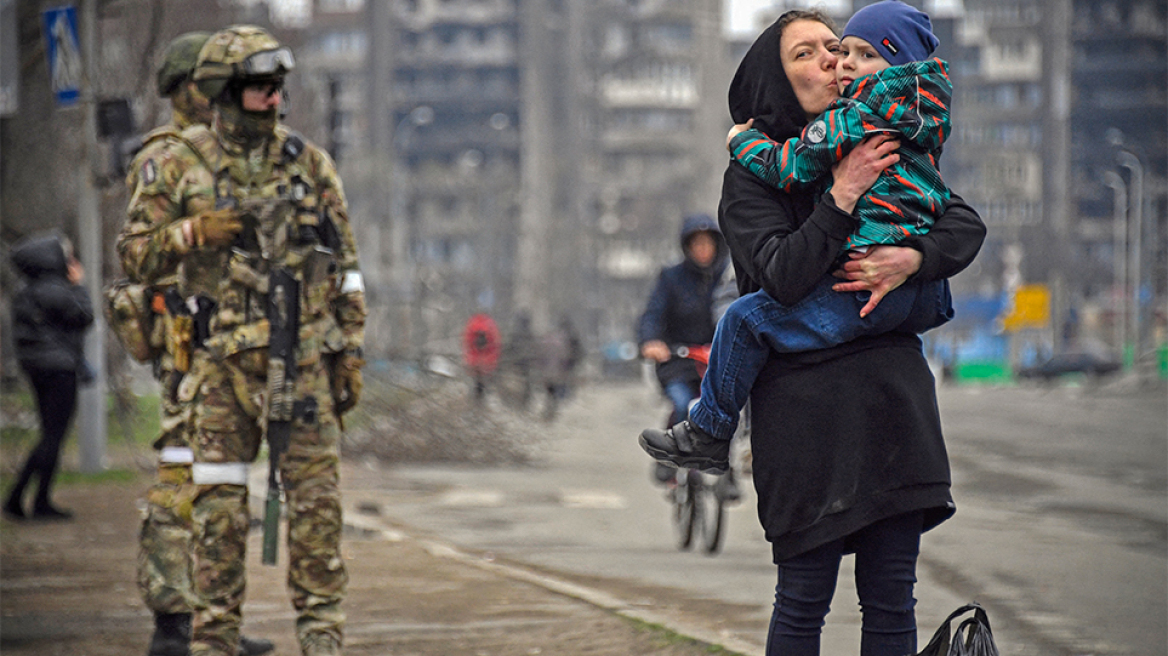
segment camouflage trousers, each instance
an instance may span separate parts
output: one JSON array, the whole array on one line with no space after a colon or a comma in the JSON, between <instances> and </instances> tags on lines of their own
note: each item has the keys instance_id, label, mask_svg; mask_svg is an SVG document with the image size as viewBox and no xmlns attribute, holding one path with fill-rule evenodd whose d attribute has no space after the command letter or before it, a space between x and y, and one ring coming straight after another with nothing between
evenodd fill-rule
<instances>
[{"instance_id":1,"label":"camouflage trousers","mask_svg":"<svg viewBox=\"0 0 1168 656\"><path fill-rule=\"evenodd\" d=\"M159 451L158 480L147 490L145 511L140 529L138 561L138 586L146 606L156 614L190 613L192 606L190 570L192 506L196 490L191 481L192 454L187 433L190 419L190 406L177 400L177 386L172 384L173 368L168 357L160 365L161 395L161 421L162 433L154 445Z\"/></svg>"},{"instance_id":2,"label":"camouflage trousers","mask_svg":"<svg viewBox=\"0 0 1168 656\"><path fill-rule=\"evenodd\" d=\"M180 401L194 393L193 478L198 490L193 506L195 540L193 574L196 603L193 615L191 656L235 656L246 584L245 563L250 517L248 503L247 464L256 460L263 434L260 416L266 391L267 353L255 348L215 362L203 352L197 353L191 370L180 389ZM287 585L297 616L297 633L303 649L324 639L340 646L344 617L340 605L348 579L340 549L342 523L339 484L339 425L334 413L327 371L318 357L310 363L300 362L295 383L296 399L316 398L318 410L314 417L294 419L289 447L280 462L287 521Z\"/></svg>"}]
</instances>

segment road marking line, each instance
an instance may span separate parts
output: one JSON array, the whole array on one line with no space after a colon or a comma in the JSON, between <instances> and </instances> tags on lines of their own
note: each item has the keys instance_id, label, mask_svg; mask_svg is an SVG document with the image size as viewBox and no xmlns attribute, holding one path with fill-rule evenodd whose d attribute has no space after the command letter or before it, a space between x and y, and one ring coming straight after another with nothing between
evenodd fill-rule
<instances>
[{"instance_id":1,"label":"road marking line","mask_svg":"<svg viewBox=\"0 0 1168 656\"><path fill-rule=\"evenodd\" d=\"M604 509L623 509L627 507L627 501L622 495L606 491L588 490L560 490L560 502L564 507L571 508Z\"/></svg>"}]
</instances>

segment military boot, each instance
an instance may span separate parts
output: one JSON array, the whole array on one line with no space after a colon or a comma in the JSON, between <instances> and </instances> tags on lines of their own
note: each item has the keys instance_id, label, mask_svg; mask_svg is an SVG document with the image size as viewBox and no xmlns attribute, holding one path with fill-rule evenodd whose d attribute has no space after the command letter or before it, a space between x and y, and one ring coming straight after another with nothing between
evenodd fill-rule
<instances>
[{"instance_id":1,"label":"military boot","mask_svg":"<svg viewBox=\"0 0 1168 656\"><path fill-rule=\"evenodd\" d=\"M274 650L275 646L272 641L260 638L253 638L241 634L237 652L237 656L260 656Z\"/></svg>"},{"instance_id":2,"label":"military boot","mask_svg":"<svg viewBox=\"0 0 1168 656\"><path fill-rule=\"evenodd\" d=\"M155 630L149 648L147 656L188 656L191 633L191 617L189 613L155 613Z\"/></svg>"},{"instance_id":3,"label":"military boot","mask_svg":"<svg viewBox=\"0 0 1168 656\"><path fill-rule=\"evenodd\" d=\"M301 641L302 656L341 656L341 647L339 642L333 635L326 633L312 633L303 637Z\"/></svg>"}]
</instances>

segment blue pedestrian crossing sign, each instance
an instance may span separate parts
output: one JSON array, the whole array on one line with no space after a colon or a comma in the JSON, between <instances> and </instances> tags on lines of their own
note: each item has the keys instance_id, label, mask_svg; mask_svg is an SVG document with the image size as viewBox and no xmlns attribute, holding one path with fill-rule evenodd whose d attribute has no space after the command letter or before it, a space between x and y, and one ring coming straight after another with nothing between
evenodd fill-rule
<instances>
[{"instance_id":1,"label":"blue pedestrian crossing sign","mask_svg":"<svg viewBox=\"0 0 1168 656\"><path fill-rule=\"evenodd\" d=\"M47 9L42 12L51 85L58 107L68 107L74 105L79 99L82 80L82 60L77 27L77 16L75 7L71 5Z\"/></svg>"}]
</instances>

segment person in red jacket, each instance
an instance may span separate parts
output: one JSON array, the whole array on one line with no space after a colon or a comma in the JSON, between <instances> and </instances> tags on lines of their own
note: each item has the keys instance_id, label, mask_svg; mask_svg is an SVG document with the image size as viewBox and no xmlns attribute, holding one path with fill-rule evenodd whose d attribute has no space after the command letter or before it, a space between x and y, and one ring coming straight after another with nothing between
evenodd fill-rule
<instances>
[{"instance_id":1,"label":"person in red jacket","mask_svg":"<svg viewBox=\"0 0 1168 656\"><path fill-rule=\"evenodd\" d=\"M474 398L480 404L485 397L486 381L496 371L502 347L500 333L496 323L487 313L478 313L470 317L464 330L463 343L464 362L474 381Z\"/></svg>"}]
</instances>

